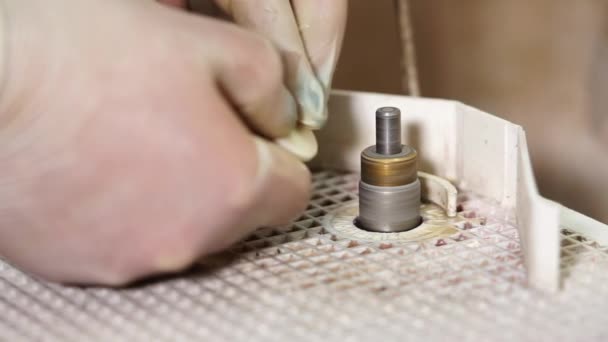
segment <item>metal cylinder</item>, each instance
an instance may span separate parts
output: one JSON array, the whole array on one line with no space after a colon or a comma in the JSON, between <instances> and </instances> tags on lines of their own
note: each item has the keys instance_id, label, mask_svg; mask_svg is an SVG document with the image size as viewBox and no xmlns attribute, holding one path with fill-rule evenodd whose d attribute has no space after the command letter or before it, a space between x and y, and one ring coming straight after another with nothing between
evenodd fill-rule
<instances>
[{"instance_id":1,"label":"metal cylinder","mask_svg":"<svg viewBox=\"0 0 608 342\"><path fill-rule=\"evenodd\" d=\"M357 224L364 229L379 232L397 232L411 229L419 225L421 221L419 213L420 205L420 183L417 178L414 182L400 186L381 187L368 184L364 182L360 182L359 187L359 195L360 211L357 220Z\"/></svg>"},{"instance_id":2,"label":"metal cylinder","mask_svg":"<svg viewBox=\"0 0 608 342\"><path fill-rule=\"evenodd\" d=\"M408 146L403 146L400 153L392 155L382 155L375 152L374 146L370 146L361 153L361 176L362 180L369 184L379 186L396 186L408 184L417 180L417 152L412 148Z\"/></svg>"},{"instance_id":3,"label":"metal cylinder","mask_svg":"<svg viewBox=\"0 0 608 342\"><path fill-rule=\"evenodd\" d=\"M383 155L391 155L400 153L402 148L401 141L401 114L399 109L394 107L381 107L376 112L376 153Z\"/></svg>"},{"instance_id":4,"label":"metal cylinder","mask_svg":"<svg viewBox=\"0 0 608 342\"><path fill-rule=\"evenodd\" d=\"M412 148L401 144L401 132L400 113L399 109L392 107L382 107L376 111L376 145L364 149L361 154L361 180L359 186L359 215L356 222L359 227L370 231L383 232L396 232L408 230L414 228L420 224L421 219L419 215L420 203L420 183L417 176L417 152Z\"/></svg>"}]
</instances>

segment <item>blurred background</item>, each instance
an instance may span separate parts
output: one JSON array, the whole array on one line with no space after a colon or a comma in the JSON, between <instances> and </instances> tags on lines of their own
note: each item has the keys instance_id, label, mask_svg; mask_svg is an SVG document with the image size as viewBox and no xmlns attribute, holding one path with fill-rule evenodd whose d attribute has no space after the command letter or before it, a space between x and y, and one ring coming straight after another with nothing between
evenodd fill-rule
<instances>
[{"instance_id":1,"label":"blurred background","mask_svg":"<svg viewBox=\"0 0 608 342\"><path fill-rule=\"evenodd\" d=\"M409 6L421 92L423 96L458 100L521 125L526 129L533 164L540 192L545 196L603 222L608 223L608 100L608 0L538 0L534 1L522 0L496 1L480 0L455 1L451 0L409 0ZM401 74L401 45L398 13L394 0L350 0L349 18L343 51L336 72L334 88L392 93L403 93Z\"/></svg>"}]
</instances>

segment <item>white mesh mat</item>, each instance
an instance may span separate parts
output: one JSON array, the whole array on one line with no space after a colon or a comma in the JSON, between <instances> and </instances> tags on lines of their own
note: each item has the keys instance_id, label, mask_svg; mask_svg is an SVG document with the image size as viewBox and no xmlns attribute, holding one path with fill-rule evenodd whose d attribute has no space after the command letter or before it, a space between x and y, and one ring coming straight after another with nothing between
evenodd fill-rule
<instances>
[{"instance_id":1,"label":"white mesh mat","mask_svg":"<svg viewBox=\"0 0 608 342\"><path fill-rule=\"evenodd\" d=\"M244 340L248 341L323 340L489 340L608 340L608 249L564 227L562 245L563 290L556 294L544 294L527 288L521 250L512 215L490 202L469 194L460 197L461 216L479 218L479 225L464 224L454 236L417 243L377 243L354 241L329 233L322 225L324 216L333 209L356 198L357 175L323 172L314 174L315 191L305 214L292 224L284 227L261 229L227 253L208 259L186 274L153 281L124 289L77 288L39 281L0 261L0 340L120 341L151 340Z\"/></svg>"}]
</instances>

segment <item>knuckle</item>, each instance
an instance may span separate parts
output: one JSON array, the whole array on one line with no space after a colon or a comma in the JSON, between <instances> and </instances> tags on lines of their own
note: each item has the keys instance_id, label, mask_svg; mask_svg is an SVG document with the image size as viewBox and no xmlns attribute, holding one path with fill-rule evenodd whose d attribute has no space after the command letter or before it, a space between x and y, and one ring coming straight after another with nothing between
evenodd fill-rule
<instances>
[{"instance_id":1,"label":"knuckle","mask_svg":"<svg viewBox=\"0 0 608 342\"><path fill-rule=\"evenodd\" d=\"M281 59L279 53L269 40L253 35L247 41L247 43L243 45L247 51L242 54L241 61L238 66L238 72L244 76L243 79L253 83L255 89L270 90L274 91L282 84L283 74L283 69Z\"/></svg>"}]
</instances>

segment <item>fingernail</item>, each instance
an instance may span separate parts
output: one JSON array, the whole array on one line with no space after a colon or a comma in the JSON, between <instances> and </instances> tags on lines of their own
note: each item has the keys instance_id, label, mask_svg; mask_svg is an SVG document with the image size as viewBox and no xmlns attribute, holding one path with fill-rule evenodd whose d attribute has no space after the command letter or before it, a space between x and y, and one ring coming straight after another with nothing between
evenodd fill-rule
<instances>
[{"instance_id":1,"label":"fingernail","mask_svg":"<svg viewBox=\"0 0 608 342\"><path fill-rule=\"evenodd\" d=\"M296 94L296 99L298 103L300 111L300 116L299 123L312 129L319 129L324 125L327 119L325 108L326 104L324 88L314 75L310 72L306 72L307 75L298 78Z\"/></svg>"},{"instance_id":2,"label":"fingernail","mask_svg":"<svg viewBox=\"0 0 608 342\"><path fill-rule=\"evenodd\" d=\"M289 91L285 88L281 88L280 100L279 117L281 121L280 124L283 129L281 130L285 132L285 135L289 134L297 125L298 117L297 105L295 100Z\"/></svg>"},{"instance_id":3,"label":"fingernail","mask_svg":"<svg viewBox=\"0 0 608 342\"><path fill-rule=\"evenodd\" d=\"M294 155L303 162L309 161L316 156L318 150L318 146L316 138L314 134L310 128L304 126L300 126L295 129L287 136L276 140L276 143Z\"/></svg>"}]
</instances>

